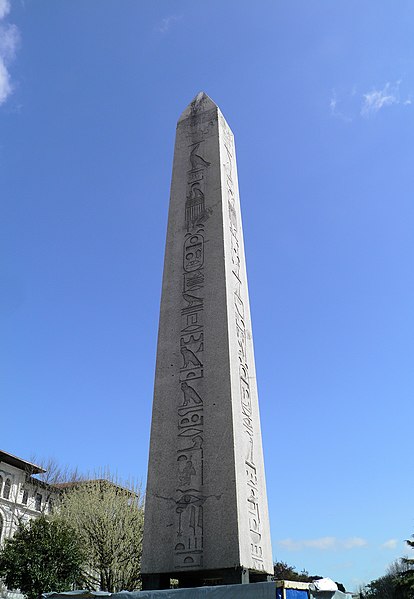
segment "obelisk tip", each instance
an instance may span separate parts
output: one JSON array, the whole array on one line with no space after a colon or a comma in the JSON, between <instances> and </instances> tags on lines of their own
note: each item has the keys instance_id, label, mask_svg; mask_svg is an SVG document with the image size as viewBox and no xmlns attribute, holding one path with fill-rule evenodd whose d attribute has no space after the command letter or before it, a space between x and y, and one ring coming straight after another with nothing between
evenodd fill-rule
<instances>
[{"instance_id":1,"label":"obelisk tip","mask_svg":"<svg viewBox=\"0 0 414 599\"><path fill-rule=\"evenodd\" d=\"M192 101L186 108L181 115L178 121L179 122L188 118L189 117L205 112L214 108L218 108L214 101L208 96L205 92L201 91L195 97Z\"/></svg>"}]
</instances>

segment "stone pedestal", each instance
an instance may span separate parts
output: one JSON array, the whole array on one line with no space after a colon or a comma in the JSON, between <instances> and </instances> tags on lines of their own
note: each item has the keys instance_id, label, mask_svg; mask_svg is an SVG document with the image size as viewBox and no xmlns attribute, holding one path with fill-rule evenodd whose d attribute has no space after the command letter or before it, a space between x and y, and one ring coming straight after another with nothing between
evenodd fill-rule
<instances>
[{"instance_id":1,"label":"stone pedestal","mask_svg":"<svg viewBox=\"0 0 414 599\"><path fill-rule=\"evenodd\" d=\"M144 588L164 588L170 578L179 580L180 586L199 586L212 580L219 585L266 579L273 570L250 315L233 135L219 109L206 94L200 93L181 115L177 126L162 291L146 502L142 567Z\"/></svg>"}]
</instances>

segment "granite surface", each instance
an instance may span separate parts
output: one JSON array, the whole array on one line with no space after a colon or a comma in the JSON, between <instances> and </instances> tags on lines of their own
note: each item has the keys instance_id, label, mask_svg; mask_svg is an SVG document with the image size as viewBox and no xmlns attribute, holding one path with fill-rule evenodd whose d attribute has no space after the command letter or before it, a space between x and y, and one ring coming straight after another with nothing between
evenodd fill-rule
<instances>
[{"instance_id":1,"label":"granite surface","mask_svg":"<svg viewBox=\"0 0 414 599\"><path fill-rule=\"evenodd\" d=\"M180 116L177 126L162 289L147 489L142 567L142 573L168 573L243 567L252 571L272 573L273 569L250 314L233 134L217 106L205 93L200 93Z\"/></svg>"}]
</instances>

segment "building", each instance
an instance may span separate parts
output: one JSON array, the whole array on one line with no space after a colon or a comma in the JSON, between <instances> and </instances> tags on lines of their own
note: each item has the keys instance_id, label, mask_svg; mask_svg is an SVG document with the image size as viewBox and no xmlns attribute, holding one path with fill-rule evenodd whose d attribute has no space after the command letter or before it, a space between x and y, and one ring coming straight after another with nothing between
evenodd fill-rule
<instances>
[{"instance_id":1,"label":"building","mask_svg":"<svg viewBox=\"0 0 414 599\"><path fill-rule=\"evenodd\" d=\"M44 474L45 470L41 467L4 451L0 451L0 547L4 542L4 540L13 536L19 524L40 516L43 513L50 513L53 508L53 502L57 492L49 485L34 476Z\"/></svg>"}]
</instances>

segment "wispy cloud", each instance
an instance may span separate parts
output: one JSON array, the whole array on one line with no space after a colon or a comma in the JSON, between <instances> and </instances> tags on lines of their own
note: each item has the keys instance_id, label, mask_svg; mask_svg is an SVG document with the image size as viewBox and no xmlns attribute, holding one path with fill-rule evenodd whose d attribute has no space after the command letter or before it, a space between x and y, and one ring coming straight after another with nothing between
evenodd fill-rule
<instances>
[{"instance_id":1,"label":"wispy cloud","mask_svg":"<svg viewBox=\"0 0 414 599\"><path fill-rule=\"evenodd\" d=\"M382 89L374 89L367 93L363 94L363 104L361 110L361 115L367 118L373 116L385 107L400 103L399 92L399 88L401 81L398 81L394 84L387 82Z\"/></svg>"},{"instance_id":2,"label":"wispy cloud","mask_svg":"<svg viewBox=\"0 0 414 599\"><path fill-rule=\"evenodd\" d=\"M383 109L392 106L402 106L406 107L412 105L412 99L411 95L407 95L403 98L400 90L402 79L394 82L386 82L382 87L374 88L364 93L358 92L355 85L350 91L339 94L337 90L333 89L329 101L329 109L332 117L348 122L352 122L355 118L360 117L367 119L374 117Z\"/></svg>"},{"instance_id":3,"label":"wispy cloud","mask_svg":"<svg viewBox=\"0 0 414 599\"><path fill-rule=\"evenodd\" d=\"M338 118L347 122L351 122L352 121L352 117L345 115L340 108L339 105L337 94L335 90L333 90L331 95L330 102L330 108L331 116Z\"/></svg>"},{"instance_id":4,"label":"wispy cloud","mask_svg":"<svg viewBox=\"0 0 414 599\"><path fill-rule=\"evenodd\" d=\"M358 537L352 537L350 538L345 540L339 543L346 549L350 549L358 547L364 547L368 545L368 543L365 539Z\"/></svg>"},{"instance_id":5,"label":"wispy cloud","mask_svg":"<svg viewBox=\"0 0 414 599\"><path fill-rule=\"evenodd\" d=\"M332 536L320 537L322 538L300 540L286 539L279 541L278 544L289 551L299 551L305 549L327 550L342 549L350 549L358 547L363 547L368 544L366 540L359 537L354 537L346 539L339 539Z\"/></svg>"},{"instance_id":6,"label":"wispy cloud","mask_svg":"<svg viewBox=\"0 0 414 599\"><path fill-rule=\"evenodd\" d=\"M10 4L9 0L0 0L0 19L2 19L9 13L10 9Z\"/></svg>"},{"instance_id":7,"label":"wispy cloud","mask_svg":"<svg viewBox=\"0 0 414 599\"><path fill-rule=\"evenodd\" d=\"M174 24L182 19L182 15L172 15L162 19L162 21L156 26L155 30L161 33L165 33L169 31Z\"/></svg>"},{"instance_id":8,"label":"wispy cloud","mask_svg":"<svg viewBox=\"0 0 414 599\"><path fill-rule=\"evenodd\" d=\"M396 539L390 539L382 544L381 547L381 548L386 549L390 549L392 550L396 548L398 544L398 540Z\"/></svg>"},{"instance_id":9,"label":"wispy cloud","mask_svg":"<svg viewBox=\"0 0 414 599\"><path fill-rule=\"evenodd\" d=\"M12 92L13 91L13 87L8 67L10 63L14 58L18 45L20 36L17 27L14 25L3 22L10 10L10 4L9 0L0 0L0 105L4 103Z\"/></svg>"}]
</instances>

